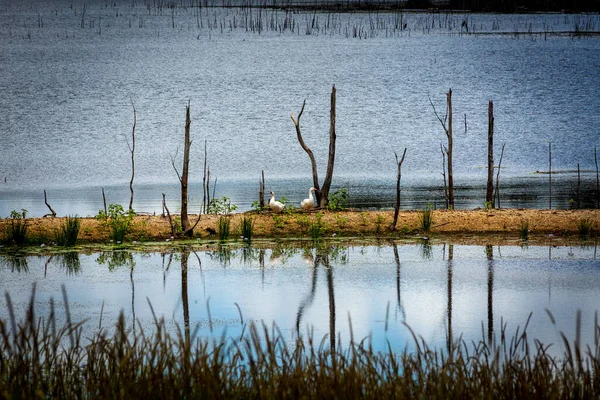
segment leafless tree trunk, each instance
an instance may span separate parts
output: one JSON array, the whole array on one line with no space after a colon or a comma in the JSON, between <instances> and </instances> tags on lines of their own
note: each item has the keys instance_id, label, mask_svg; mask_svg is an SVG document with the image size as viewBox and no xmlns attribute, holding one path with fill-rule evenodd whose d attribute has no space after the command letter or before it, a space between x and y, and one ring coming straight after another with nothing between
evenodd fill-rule
<instances>
[{"instance_id":1,"label":"leafless tree trunk","mask_svg":"<svg viewBox=\"0 0 600 400\"><path fill-rule=\"evenodd\" d=\"M442 172L444 187L444 192L445 208L448 209L448 191L446 175L446 151L445 147L441 144L440 143L440 148L442 156L442 161L443 165Z\"/></svg>"},{"instance_id":2,"label":"leafless tree trunk","mask_svg":"<svg viewBox=\"0 0 600 400\"><path fill-rule=\"evenodd\" d=\"M102 188L102 195L103 199L104 211L105 215L107 215L107 209L106 198L104 188Z\"/></svg>"},{"instance_id":3,"label":"leafless tree trunk","mask_svg":"<svg viewBox=\"0 0 600 400\"><path fill-rule=\"evenodd\" d=\"M552 169L551 142L549 142L549 209L552 209Z\"/></svg>"},{"instance_id":4,"label":"leafless tree trunk","mask_svg":"<svg viewBox=\"0 0 600 400\"><path fill-rule=\"evenodd\" d=\"M132 173L130 183L130 191L131 193L129 205L129 211L133 211L133 206L132 208L134 195L133 185L135 170L134 154L135 150L135 139L136 117L136 110L132 99L133 115L132 137L132 141L131 145L128 144L129 149L131 154L131 159Z\"/></svg>"},{"instance_id":5,"label":"leafless tree trunk","mask_svg":"<svg viewBox=\"0 0 600 400\"><path fill-rule=\"evenodd\" d=\"M496 176L495 192L496 204L498 209L501 208L500 200L499 183L499 178L503 156L505 145L505 143L503 143L497 171Z\"/></svg>"},{"instance_id":6,"label":"leafless tree trunk","mask_svg":"<svg viewBox=\"0 0 600 400\"><path fill-rule=\"evenodd\" d=\"M401 167L404 160L407 149L405 147L402 157L399 162L398 157L396 152L395 154L395 158L397 166L397 170L396 193L396 199L394 216L392 224L390 226L390 230L395 230L397 222L400 207L401 181Z\"/></svg>"},{"instance_id":7,"label":"leafless tree trunk","mask_svg":"<svg viewBox=\"0 0 600 400\"><path fill-rule=\"evenodd\" d=\"M580 171L580 165L578 162L577 167L578 182L577 187L577 209L581 208L580 207L580 188L581 184Z\"/></svg>"},{"instance_id":8,"label":"leafless tree trunk","mask_svg":"<svg viewBox=\"0 0 600 400\"><path fill-rule=\"evenodd\" d=\"M202 212L206 214L207 212L208 203L207 196L207 185L206 181L207 177L207 141L205 138L204 157L204 164L203 185L203 195Z\"/></svg>"},{"instance_id":9,"label":"leafless tree trunk","mask_svg":"<svg viewBox=\"0 0 600 400\"><path fill-rule=\"evenodd\" d=\"M330 132L329 149L327 170L323 186L321 192L320 207L324 207L327 206L328 200L328 195L331 185L333 173L335 157L336 135L335 124L336 126L336 89L334 85L332 88L330 102Z\"/></svg>"},{"instance_id":10,"label":"leafless tree trunk","mask_svg":"<svg viewBox=\"0 0 600 400\"><path fill-rule=\"evenodd\" d=\"M304 100L301 110L298 115L297 120L292 112L291 117L296 129L297 137L299 143L303 149L308 155L310 159L311 163L313 179L313 186L315 189L316 202L320 205L321 193L318 176L316 160L312 151L305 143L302 136L300 126L300 119L303 113L305 106L307 100Z\"/></svg>"},{"instance_id":11,"label":"leafless tree trunk","mask_svg":"<svg viewBox=\"0 0 600 400\"><path fill-rule=\"evenodd\" d=\"M487 181L486 200L486 204L490 206L491 208L495 208L494 199L494 186L493 177L494 167L493 144L494 122L493 107L493 103L490 99L488 107L488 174Z\"/></svg>"},{"instance_id":12,"label":"leafless tree trunk","mask_svg":"<svg viewBox=\"0 0 600 400\"><path fill-rule=\"evenodd\" d=\"M163 201L162 206L163 204L163 209L166 210L170 225L171 229L171 234L174 238L175 234L175 227L172 220L171 215L168 208L166 204L166 198L165 193L162 193Z\"/></svg>"},{"instance_id":13,"label":"leafless tree trunk","mask_svg":"<svg viewBox=\"0 0 600 400\"><path fill-rule=\"evenodd\" d=\"M453 174L453 147L452 124L452 91L450 88L447 94L448 120L448 125L446 133L448 140L447 154L448 156L448 175L449 197L449 209L454 211L454 197Z\"/></svg>"},{"instance_id":14,"label":"leafless tree trunk","mask_svg":"<svg viewBox=\"0 0 600 400\"><path fill-rule=\"evenodd\" d=\"M596 171L596 178L597 188L596 192L597 208L599 208L600 210L600 179L598 163L597 154L597 149L595 145L594 150L594 155Z\"/></svg>"},{"instance_id":15,"label":"leafless tree trunk","mask_svg":"<svg viewBox=\"0 0 600 400\"><path fill-rule=\"evenodd\" d=\"M264 174L264 170L262 170L261 173L261 180L259 184L259 210L260 210L264 209L265 205L264 196L265 185Z\"/></svg>"},{"instance_id":16,"label":"leafless tree trunk","mask_svg":"<svg viewBox=\"0 0 600 400\"><path fill-rule=\"evenodd\" d=\"M43 217L49 216L56 217L56 213L52 208L47 201L46 189L45 191L44 189L44 199L45 205L49 208L50 212L50 214L43 215L45 216Z\"/></svg>"},{"instance_id":17,"label":"leafless tree trunk","mask_svg":"<svg viewBox=\"0 0 600 400\"><path fill-rule=\"evenodd\" d=\"M453 174L453 165L452 161L453 147L452 124L452 91L450 88L446 95L447 102L446 113L443 119L438 114L433 103L429 97L429 100L435 115L441 124L447 137L447 144L446 151L448 162L447 168L448 180L448 208L452 210L454 209L454 197Z\"/></svg>"},{"instance_id":18,"label":"leafless tree trunk","mask_svg":"<svg viewBox=\"0 0 600 400\"><path fill-rule=\"evenodd\" d=\"M191 123L190 112L190 104L189 101L186 110L186 119L184 137L184 151L182 171L181 176L179 173L175 165L175 157L171 157L172 165L177 175L181 185L181 227L185 236L189 237L193 236L193 230L196 225L190 227L188 212L188 183L189 157L190 149L192 142L190 139L190 127Z\"/></svg>"},{"instance_id":19,"label":"leafless tree trunk","mask_svg":"<svg viewBox=\"0 0 600 400\"><path fill-rule=\"evenodd\" d=\"M328 195L332 181L335 157L336 135L335 127L336 119L336 89L334 84L331 91L330 112L330 136L328 162L326 175L324 181L323 188L320 188L316 161L313 152L305 143L302 137L300 126L300 118L304 110L306 99L303 104L300 112L296 120L292 112L291 118L295 126L298 140L301 146L308 155L311 161L313 180L313 186L316 190L315 191L316 202L321 207L325 207L328 202Z\"/></svg>"},{"instance_id":20,"label":"leafless tree trunk","mask_svg":"<svg viewBox=\"0 0 600 400\"><path fill-rule=\"evenodd\" d=\"M191 123L190 112L190 105L189 102L186 108L186 118L184 138L184 150L182 171L181 180L181 216L182 230L185 236L193 236L193 229L191 232L188 215L188 183L189 161L189 156L191 144L190 135L190 127Z\"/></svg>"}]
</instances>

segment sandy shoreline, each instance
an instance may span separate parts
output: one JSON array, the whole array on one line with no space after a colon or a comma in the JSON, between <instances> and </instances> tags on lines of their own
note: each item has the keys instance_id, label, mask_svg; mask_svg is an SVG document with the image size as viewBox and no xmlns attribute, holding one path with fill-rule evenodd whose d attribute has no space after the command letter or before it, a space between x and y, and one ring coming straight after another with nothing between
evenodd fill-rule
<instances>
[{"instance_id":1,"label":"sandy shoreline","mask_svg":"<svg viewBox=\"0 0 600 400\"><path fill-rule=\"evenodd\" d=\"M472 244L502 244L521 243L521 227L524 222L528 223L530 244L560 243L579 240L580 221L587 220L600 227L600 210L558 210L512 209L488 210L479 209L453 211L433 210L433 224L430 232L422 232L420 219L421 211L404 211L400 212L395 232L388 229L393 219L393 210L383 211L298 212L278 214L249 212L231 215L231 239L240 240L239 227L244 216L253 218L254 224L253 234L255 239L310 239L310 226L319 222L322 227L322 237L353 240L410 239L426 237L433 241ZM125 243L169 242L173 245L179 241L179 237L172 238L171 230L168 218L160 216L141 216L135 217L131 232L125 239ZM65 217L28 218L28 231L33 244L47 243L52 244L57 230L64 223ZM82 218L78 244L110 244L110 230L94 218ZM208 241L217 240L216 232L219 215L202 215L194 233L194 240ZM4 218L0 223L0 232L4 235L6 225L11 221ZM192 215L190 221L195 222L198 216Z\"/></svg>"}]
</instances>

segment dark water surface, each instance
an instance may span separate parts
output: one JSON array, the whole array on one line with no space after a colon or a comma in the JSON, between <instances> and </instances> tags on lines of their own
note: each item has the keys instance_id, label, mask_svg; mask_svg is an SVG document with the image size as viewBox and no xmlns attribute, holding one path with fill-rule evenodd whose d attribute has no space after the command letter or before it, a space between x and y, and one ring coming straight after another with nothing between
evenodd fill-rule
<instances>
[{"instance_id":1,"label":"dark water surface","mask_svg":"<svg viewBox=\"0 0 600 400\"><path fill-rule=\"evenodd\" d=\"M552 351L561 352L560 330L572 341L575 334L575 316L578 309L582 312L582 344L594 342L593 322L600 303L600 264L596 247L543 247L434 245L424 244L343 247L246 249L173 253L133 253L121 251L87 254L68 253L61 255L32 257L0 256L0 290L10 296L17 316L24 316L29 303L32 285L36 285L35 308L36 316L48 316L52 297L60 319L64 320L62 285L66 287L72 321L88 320L83 329L88 333L97 328L101 313L104 327L111 328L122 310L130 327L134 317L146 329L151 330L153 318L150 302L157 316L165 319L168 329L175 333L175 325L197 329L200 337L238 336L242 330L242 322L275 323L288 340L313 330L317 341L333 331L347 345L350 333L350 320L355 339L370 338L375 349L386 350L388 339L394 349L414 348L406 323L431 346L444 347L448 339L463 338L467 343L489 337L498 339L503 325L511 336L532 314L527 337L554 344ZM6 297L0 298L0 318L8 318ZM555 327L545 311L550 310L556 320Z\"/></svg>"},{"instance_id":2,"label":"dark water surface","mask_svg":"<svg viewBox=\"0 0 600 400\"><path fill-rule=\"evenodd\" d=\"M337 86L337 151L333 187L348 186L354 205L362 207L391 206L395 176L394 153L408 149L403 171L406 200L403 207L416 208L442 200L441 152L445 136L428 99L444 114L446 91L452 87L454 110L454 162L458 208L482 207L487 161L487 101L494 100L496 164L502 143L506 143L501 172L503 202L508 206L547 207L547 175L534 173L548 170L548 144L552 143L553 170L570 172L557 175L554 206L566 207L576 191L578 163L582 172L581 194L590 206L595 190L594 146L600 146L600 37L575 36L559 32L600 32L599 15L487 15L387 13L321 14L261 10L181 7L170 9L157 7L155 3L88 1L83 5L72 1L18 2L4 0L0 4L0 217L25 207L34 216L46 214L42 190L47 189L51 206L60 214L94 215L101 206L101 188L106 187L109 203L128 203L131 168L128 144L132 129L133 103L137 112L136 145L135 210L159 211L163 192L175 209L177 178L170 161L173 156L180 165L186 103L191 102L192 161L190 175L194 190L192 204L198 204L205 140L212 177L217 177L217 196L228 196L245 211L256 198L260 173L264 169L268 189L299 203L312 184L309 159L298 144L290 115L307 102L301 123L305 141L316 153L320 174L326 170L330 89Z\"/></svg>"}]
</instances>

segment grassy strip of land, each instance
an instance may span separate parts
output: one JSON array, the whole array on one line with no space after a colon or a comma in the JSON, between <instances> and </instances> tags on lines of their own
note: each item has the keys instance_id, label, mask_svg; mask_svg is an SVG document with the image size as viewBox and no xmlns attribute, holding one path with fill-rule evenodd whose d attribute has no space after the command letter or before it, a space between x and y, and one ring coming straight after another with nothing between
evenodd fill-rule
<instances>
[{"instance_id":1,"label":"grassy strip of land","mask_svg":"<svg viewBox=\"0 0 600 400\"><path fill-rule=\"evenodd\" d=\"M401 211L395 230L389 229L393 219L393 211L333 211L295 212L278 214L250 212L228 215L202 215L194 233L194 238L203 240L218 239L224 222L228 222L228 239L240 239L245 218L245 230L250 229L253 238L292 238L361 237L400 238L416 235L465 237L490 236L521 239L524 228L531 237L538 235L557 237L578 236L582 234L593 237L600 226L600 210L549 210L515 209L487 210L486 209L449 211L445 210L433 210L431 214L431 224L429 228L423 226L423 211ZM129 242L178 240L182 232L172 229L168 217L139 215L134 217L123 240ZM57 234L66 223L66 218L26 218L28 244L51 244L56 242ZM77 243L108 243L111 239L111 227L96 218L81 218ZM10 246L9 230L13 221L9 218L0 220L0 240ZM197 216L191 216L191 221L195 222Z\"/></svg>"}]
</instances>

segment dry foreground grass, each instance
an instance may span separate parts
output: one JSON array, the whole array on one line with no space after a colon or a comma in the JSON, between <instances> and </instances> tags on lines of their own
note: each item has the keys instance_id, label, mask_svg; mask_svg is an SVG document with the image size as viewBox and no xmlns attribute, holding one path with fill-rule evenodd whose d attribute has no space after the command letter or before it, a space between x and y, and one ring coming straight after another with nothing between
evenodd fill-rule
<instances>
[{"instance_id":1,"label":"dry foreground grass","mask_svg":"<svg viewBox=\"0 0 600 400\"><path fill-rule=\"evenodd\" d=\"M261 213L251 212L230 215L231 239L240 239L240 226L243 217L251 217L253 221L253 238L277 239L282 238L310 238L311 225L319 224L321 237L352 238L406 238L427 236L434 240L479 244L485 243L504 244L520 241L523 222L529 224L529 241L541 244L566 240L578 240L581 221L591 222L596 228L600 227L600 210L554 210L510 209L488 210L433 210L433 222L430 232L424 232L421 228L422 211L404 211L400 212L395 232L389 229L393 216L393 211L322 211L275 214L268 212ZM172 240L171 227L167 216L135 216L131 231L125 238L125 242L134 241L164 242ZM38 243L51 242L65 218L28 218L28 232L33 241ZM83 243L107 243L110 239L110 229L94 218L82 218L78 242ZM194 238L205 240L217 239L219 215L203 215L194 232ZM10 223L9 219L0 220L0 232L5 232L5 226ZM192 215L189 219L194 223L198 216Z\"/></svg>"}]
</instances>

